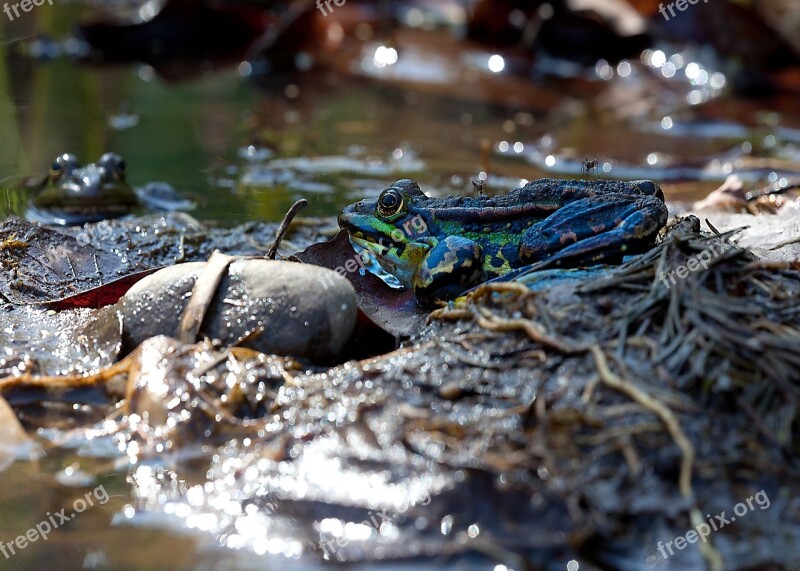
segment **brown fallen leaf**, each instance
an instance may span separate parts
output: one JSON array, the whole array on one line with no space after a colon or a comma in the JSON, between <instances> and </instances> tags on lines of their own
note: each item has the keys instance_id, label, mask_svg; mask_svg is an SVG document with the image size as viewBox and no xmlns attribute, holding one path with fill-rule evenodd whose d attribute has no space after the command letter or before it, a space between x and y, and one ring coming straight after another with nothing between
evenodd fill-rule
<instances>
[{"instance_id":1,"label":"brown fallen leaf","mask_svg":"<svg viewBox=\"0 0 800 571\"><path fill-rule=\"evenodd\" d=\"M358 308L371 323L396 337L408 337L418 331L429 313L418 305L412 291L394 289L385 284L380 278L368 272L363 275L357 270L349 272L344 271L344 275L352 284L356 291ZM347 232L343 230L330 241L313 245L292 257L297 261L313 264L331 269L345 268L349 261L351 268L357 256L348 239Z\"/></svg>"},{"instance_id":2,"label":"brown fallen leaf","mask_svg":"<svg viewBox=\"0 0 800 571\"><path fill-rule=\"evenodd\" d=\"M60 231L25 221L13 216L0 223L0 289L0 295L15 305L52 303L54 308L79 307L98 307L116 302L131 285L154 270L150 269L132 268L116 254L79 243L74 237Z\"/></svg>"}]
</instances>

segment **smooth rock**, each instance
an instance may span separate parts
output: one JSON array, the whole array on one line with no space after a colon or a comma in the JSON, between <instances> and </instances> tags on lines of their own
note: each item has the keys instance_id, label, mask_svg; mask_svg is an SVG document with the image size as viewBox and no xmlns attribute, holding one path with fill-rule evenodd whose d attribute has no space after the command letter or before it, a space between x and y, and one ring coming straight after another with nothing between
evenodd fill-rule
<instances>
[{"instance_id":1,"label":"smooth rock","mask_svg":"<svg viewBox=\"0 0 800 571\"><path fill-rule=\"evenodd\" d=\"M328 362L341 353L354 328L357 312L355 292L349 281L328 269L301 263L257 259L235 261L229 266L227 275L223 277L200 330L200 336L220 340L226 347L248 337L238 345L266 353L296 357L322 363ZM158 335L176 336L182 313L190 298L193 285L207 263L195 262L175 265L161 270L143 279L132 287L117 305L123 321L123 348L126 353L146 339ZM263 326L263 332L249 336Z\"/></svg>"}]
</instances>

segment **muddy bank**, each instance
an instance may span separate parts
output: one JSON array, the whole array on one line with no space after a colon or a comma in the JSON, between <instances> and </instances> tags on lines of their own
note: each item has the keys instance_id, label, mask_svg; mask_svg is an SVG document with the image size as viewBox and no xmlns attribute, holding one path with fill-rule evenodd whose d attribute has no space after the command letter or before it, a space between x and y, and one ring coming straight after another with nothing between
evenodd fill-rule
<instances>
[{"instance_id":1,"label":"muddy bank","mask_svg":"<svg viewBox=\"0 0 800 571\"><path fill-rule=\"evenodd\" d=\"M800 270L795 262L759 261L757 252L736 245L737 234L699 233L700 220L690 218L672 227L658 247L623 266L530 290L521 282L491 284L433 315L431 322L393 353L322 370L240 348L220 351L207 344L185 345L161 336L148 340L126 358L89 376L37 379L18 366L0 385L3 395L30 426L82 426L79 441L91 434L113 446L102 454L124 469L134 497L117 523L189 527L218 545L245 549L259 565L292 562L305 569L327 560L391 566L488 567L562 569L573 559L586 569L789 569L800 556L796 500L797 405L800 364ZM43 310L16 308L5 314L18 322L57 318ZM713 523L722 527L707 534L708 542L676 540ZM115 359L84 363L76 372L95 370ZM79 462L91 481L102 473L90 463ZM783 219L758 217L756 227ZM707 216L721 232L723 218ZM54 452L52 436L44 444Z\"/></svg>"}]
</instances>

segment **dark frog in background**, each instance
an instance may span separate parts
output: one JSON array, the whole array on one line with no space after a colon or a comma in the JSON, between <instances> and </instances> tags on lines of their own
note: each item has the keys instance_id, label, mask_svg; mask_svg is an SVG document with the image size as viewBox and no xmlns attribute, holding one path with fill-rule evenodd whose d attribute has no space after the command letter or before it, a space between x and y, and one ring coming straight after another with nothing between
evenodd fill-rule
<instances>
[{"instance_id":1,"label":"dark frog in background","mask_svg":"<svg viewBox=\"0 0 800 571\"><path fill-rule=\"evenodd\" d=\"M82 166L75 155L66 153L55 159L47 176L29 178L23 185L25 192L31 194L26 215L33 220L49 224L72 225L95 222L126 215L139 204L162 210L175 210L192 208L192 202L179 197L172 187L164 183L151 183L135 190L126 180L126 163L122 157L114 153L106 153L95 163Z\"/></svg>"},{"instance_id":2,"label":"dark frog in background","mask_svg":"<svg viewBox=\"0 0 800 571\"><path fill-rule=\"evenodd\" d=\"M126 180L126 163L118 154L106 153L95 163L81 166L76 156L68 153L56 158L51 167L48 176L36 184L36 179L32 179L25 185L35 193L30 199L31 217L52 223L70 224L94 222L127 214L138 202L136 194Z\"/></svg>"},{"instance_id":3,"label":"dark frog in background","mask_svg":"<svg viewBox=\"0 0 800 571\"><path fill-rule=\"evenodd\" d=\"M668 215L662 190L653 181L567 180L542 179L533 181L502 196L430 198L412 180L399 180L373 200L363 200L345 208L339 217L339 226L348 231L351 241L372 252L385 270L397 277L402 284L413 289L418 300L425 305L453 298L479 283L533 263L541 267L576 267L607 263L619 263L624 255L643 252L652 245L660 229L665 225Z\"/></svg>"}]
</instances>

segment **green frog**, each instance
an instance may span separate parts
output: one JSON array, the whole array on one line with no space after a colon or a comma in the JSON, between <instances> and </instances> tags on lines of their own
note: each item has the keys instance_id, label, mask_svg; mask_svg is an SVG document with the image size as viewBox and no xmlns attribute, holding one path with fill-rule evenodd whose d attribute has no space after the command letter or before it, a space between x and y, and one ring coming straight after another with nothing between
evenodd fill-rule
<instances>
[{"instance_id":1,"label":"green frog","mask_svg":"<svg viewBox=\"0 0 800 571\"><path fill-rule=\"evenodd\" d=\"M569 268L621 262L623 256L643 252L651 246L668 217L663 192L654 181L574 180L541 179L533 181L504 195L492 196L430 198L424 193L415 181L404 179L394 183L375 199L360 201L345 208L339 217L339 225L349 233L351 241L374 254L381 266L414 292L420 304L429 305L456 297L471 287L519 268L533 264L538 268Z\"/></svg>"},{"instance_id":2,"label":"green frog","mask_svg":"<svg viewBox=\"0 0 800 571\"><path fill-rule=\"evenodd\" d=\"M155 209L166 210L183 210L193 207L193 202L180 198L170 185L160 182L153 182L135 190L126 180L126 162L120 155L113 153L104 153L97 162L82 166L75 155L66 152L55 159L47 176L30 178L22 185L27 193L32 193L27 214L28 218L49 224L72 225L95 222L128 214L139 204Z\"/></svg>"},{"instance_id":3,"label":"green frog","mask_svg":"<svg viewBox=\"0 0 800 571\"><path fill-rule=\"evenodd\" d=\"M122 157L113 153L106 153L95 163L81 166L76 156L72 154L66 153L56 158L51 167L48 175L44 178L30 179L26 187L34 192L30 201L31 217L68 225L87 222L95 222L124 215L139 203L136 193L126 180L126 164Z\"/></svg>"}]
</instances>

